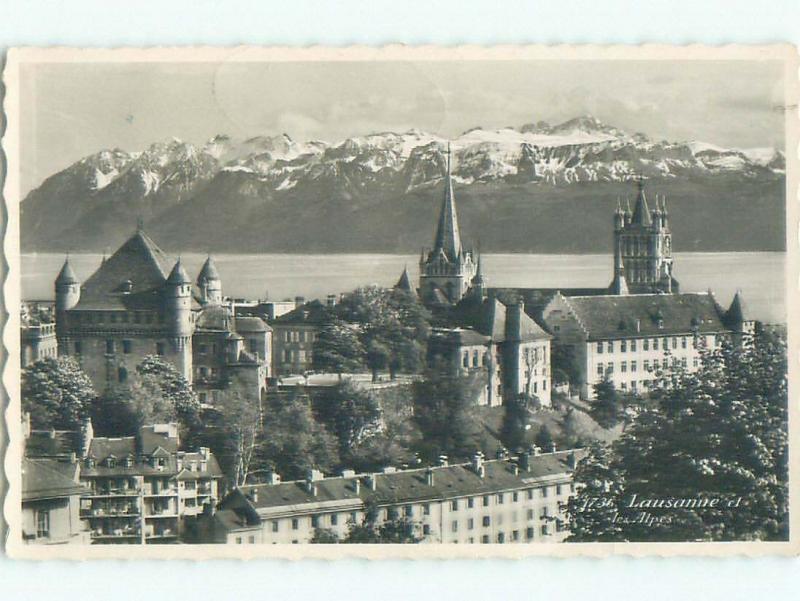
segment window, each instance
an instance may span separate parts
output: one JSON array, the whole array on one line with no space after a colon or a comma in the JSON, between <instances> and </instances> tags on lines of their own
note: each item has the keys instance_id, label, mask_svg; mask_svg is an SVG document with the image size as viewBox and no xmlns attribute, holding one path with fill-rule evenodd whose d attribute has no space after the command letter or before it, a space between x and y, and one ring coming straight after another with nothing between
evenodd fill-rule
<instances>
[{"instance_id":1,"label":"window","mask_svg":"<svg viewBox=\"0 0 800 601\"><path fill-rule=\"evenodd\" d=\"M549 517L549 511L548 507L544 506L546 507L542 507L540 514L541 519L542 518L546 518Z\"/></svg>"},{"instance_id":2,"label":"window","mask_svg":"<svg viewBox=\"0 0 800 601\"><path fill-rule=\"evenodd\" d=\"M49 510L41 510L36 512L37 535L36 533L37 538L49 538L50 521Z\"/></svg>"},{"instance_id":3,"label":"window","mask_svg":"<svg viewBox=\"0 0 800 601\"><path fill-rule=\"evenodd\" d=\"M607 367L607 373L612 374L614 373L614 365L613 363L609 363Z\"/></svg>"},{"instance_id":4,"label":"window","mask_svg":"<svg viewBox=\"0 0 800 601\"><path fill-rule=\"evenodd\" d=\"M483 496L483 506L485 507L489 506L490 501L490 497L488 495L484 495L486 496Z\"/></svg>"},{"instance_id":5,"label":"window","mask_svg":"<svg viewBox=\"0 0 800 601\"><path fill-rule=\"evenodd\" d=\"M527 492L527 498L528 500L532 500L534 497L534 489L528 489Z\"/></svg>"},{"instance_id":6,"label":"window","mask_svg":"<svg viewBox=\"0 0 800 601\"><path fill-rule=\"evenodd\" d=\"M473 508L474 506L474 498L470 498L472 497L468 498L467 503L468 508Z\"/></svg>"},{"instance_id":7,"label":"window","mask_svg":"<svg viewBox=\"0 0 800 601\"><path fill-rule=\"evenodd\" d=\"M474 529L474 520L473 518L469 518L467 522L467 528L470 530Z\"/></svg>"},{"instance_id":8,"label":"window","mask_svg":"<svg viewBox=\"0 0 800 601\"><path fill-rule=\"evenodd\" d=\"M481 538L481 543L484 544L488 544L490 539L488 535L483 535Z\"/></svg>"},{"instance_id":9,"label":"window","mask_svg":"<svg viewBox=\"0 0 800 601\"><path fill-rule=\"evenodd\" d=\"M423 527L423 535L430 535L430 527L428 524L424 524Z\"/></svg>"},{"instance_id":10,"label":"window","mask_svg":"<svg viewBox=\"0 0 800 601\"><path fill-rule=\"evenodd\" d=\"M106 353L109 354L113 354L115 351L114 345L114 341L111 339L107 339L106 342Z\"/></svg>"},{"instance_id":11,"label":"window","mask_svg":"<svg viewBox=\"0 0 800 601\"><path fill-rule=\"evenodd\" d=\"M643 350L647 351L648 349L649 351L649 339L644 339L643 342Z\"/></svg>"},{"instance_id":12,"label":"window","mask_svg":"<svg viewBox=\"0 0 800 601\"><path fill-rule=\"evenodd\" d=\"M118 380L121 384L122 383L126 382L128 377L128 372L126 368L124 367L119 367L118 370Z\"/></svg>"},{"instance_id":13,"label":"window","mask_svg":"<svg viewBox=\"0 0 800 601\"><path fill-rule=\"evenodd\" d=\"M526 539L531 540L534 538L534 527L530 527L526 529Z\"/></svg>"},{"instance_id":14,"label":"window","mask_svg":"<svg viewBox=\"0 0 800 601\"><path fill-rule=\"evenodd\" d=\"M497 500L498 504L503 504L504 502L504 493L498 493L497 496Z\"/></svg>"},{"instance_id":15,"label":"window","mask_svg":"<svg viewBox=\"0 0 800 601\"><path fill-rule=\"evenodd\" d=\"M252 535L248 537L248 543L250 544L254 544L255 542L255 536L252 536Z\"/></svg>"},{"instance_id":16,"label":"window","mask_svg":"<svg viewBox=\"0 0 800 601\"><path fill-rule=\"evenodd\" d=\"M687 342L687 337L683 336L685 337L682 337L681 344L682 349L686 349L688 341Z\"/></svg>"},{"instance_id":17,"label":"window","mask_svg":"<svg viewBox=\"0 0 800 601\"><path fill-rule=\"evenodd\" d=\"M627 352L627 342L624 340L623 339L620 343L620 351L623 352Z\"/></svg>"},{"instance_id":18,"label":"window","mask_svg":"<svg viewBox=\"0 0 800 601\"><path fill-rule=\"evenodd\" d=\"M512 533L511 539L514 541L518 541L519 539L519 530L514 530Z\"/></svg>"},{"instance_id":19,"label":"window","mask_svg":"<svg viewBox=\"0 0 800 601\"><path fill-rule=\"evenodd\" d=\"M462 364L464 368L468 368L469 366L469 355L467 351L466 350L463 354L462 359Z\"/></svg>"},{"instance_id":20,"label":"window","mask_svg":"<svg viewBox=\"0 0 800 601\"><path fill-rule=\"evenodd\" d=\"M549 535L549 525L546 524L541 526L541 533L544 537L545 536Z\"/></svg>"},{"instance_id":21,"label":"window","mask_svg":"<svg viewBox=\"0 0 800 601\"><path fill-rule=\"evenodd\" d=\"M505 536L503 532L499 532L497 536L497 542L500 543L504 543L505 541Z\"/></svg>"},{"instance_id":22,"label":"window","mask_svg":"<svg viewBox=\"0 0 800 601\"><path fill-rule=\"evenodd\" d=\"M333 527L334 526L338 525L338 514L334 514L336 513L330 515L330 523Z\"/></svg>"},{"instance_id":23,"label":"window","mask_svg":"<svg viewBox=\"0 0 800 601\"><path fill-rule=\"evenodd\" d=\"M541 488L542 498L547 498L548 496L548 489L546 486Z\"/></svg>"},{"instance_id":24,"label":"window","mask_svg":"<svg viewBox=\"0 0 800 601\"><path fill-rule=\"evenodd\" d=\"M457 532L458 530L458 521L454 520L451 525L452 532Z\"/></svg>"},{"instance_id":25,"label":"window","mask_svg":"<svg viewBox=\"0 0 800 601\"><path fill-rule=\"evenodd\" d=\"M479 363L479 352L475 349L473 352L473 367L478 367Z\"/></svg>"},{"instance_id":26,"label":"window","mask_svg":"<svg viewBox=\"0 0 800 601\"><path fill-rule=\"evenodd\" d=\"M598 342L597 345L597 353L602 354L603 352L603 344L602 342Z\"/></svg>"},{"instance_id":27,"label":"window","mask_svg":"<svg viewBox=\"0 0 800 601\"><path fill-rule=\"evenodd\" d=\"M81 341L75 341L74 346L74 350L75 354L80 355L82 352L82 345Z\"/></svg>"},{"instance_id":28,"label":"window","mask_svg":"<svg viewBox=\"0 0 800 601\"><path fill-rule=\"evenodd\" d=\"M159 356L163 356L165 353L165 347L163 342L157 342L156 345L156 354Z\"/></svg>"},{"instance_id":29,"label":"window","mask_svg":"<svg viewBox=\"0 0 800 601\"><path fill-rule=\"evenodd\" d=\"M298 520L297 518L293 518L292 521L292 530L298 530L299 524Z\"/></svg>"},{"instance_id":30,"label":"window","mask_svg":"<svg viewBox=\"0 0 800 601\"><path fill-rule=\"evenodd\" d=\"M514 502L518 502L519 498L519 496L518 492L513 492L512 495L512 501Z\"/></svg>"},{"instance_id":31,"label":"window","mask_svg":"<svg viewBox=\"0 0 800 601\"><path fill-rule=\"evenodd\" d=\"M562 485L556 485L556 495L561 495L563 490Z\"/></svg>"},{"instance_id":32,"label":"window","mask_svg":"<svg viewBox=\"0 0 800 601\"><path fill-rule=\"evenodd\" d=\"M650 371L650 361L647 359L646 358L643 362L643 367L645 371Z\"/></svg>"},{"instance_id":33,"label":"window","mask_svg":"<svg viewBox=\"0 0 800 601\"><path fill-rule=\"evenodd\" d=\"M457 499L455 499L451 501L451 508L453 511L457 511L459 508L459 504Z\"/></svg>"},{"instance_id":34,"label":"window","mask_svg":"<svg viewBox=\"0 0 800 601\"><path fill-rule=\"evenodd\" d=\"M131 354L132 350L132 341L130 340L124 340L122 341L123 347L123 353L126 354Z\"/></svg>"},{"instance_id":35,"label":"window","mask_svg":"<svg viewBox=\"0 0 800 601\"><path fill-rule=\"evenodd\" d=\"M242 537L236 537L236 544L242 544L243 540Z\"/></svg>"},{"instance_id":36,"label":"window","mask_svg":"<svg viewBox=\"0 0 800 601\"><path fill-rule=\"evenodd\" d=\"M672 348L675 349L677 348L677 341L678 343L677 337L673 337L672 340Z\"/></svg>"},{"instance_id":37,"label":"window","mask_svg":"<svg viewBox=\"0 0 800 601\"><path fill-rule=\"evenodd\" d=\"M532 509L528 509L527 512L527 519L529 520L533 520L535 517L534 510Z\"/></svg>"},{"instance_id":38,"label":"window","mask_svg":"<svg viewBox=\"0 0 800 601\"><path fill-rule=\"evenodd\" d=\"M489 527L490 525L491 519L490 521L490 516L484 516L482 519L482 525L485 527Z\"/></svg>"},{"instance_id":39,"label":"window","mask_svg":"<svg viewBox=\"0 0 800 601\"><path fill-rule=\"evenodd\" d=\"M626 373L627 371L627 363L626 361L622 361L621 364L621 371L622 373Z\"/></svg>"},{"instance_id":40,"label":"window","mask_svg":"<svg viewBox=\"0 0 800 601\"><path fill-rule=\"evenodd\" d=\"M430 504L427 504L427 503L423 505L423 514L426 515L430 515Z\"/></svg>"},{"instance_id":41,"label":"window","mask_svg":"<svg viewBox=\"0 0 800 601\"><path fill-rule=\"evenodd\" d=\"M604 374L604 364L602 363L598 363L597 366L597 375L599 376L603 376Z\"/></svg>"},{"instance_id":42,"label":"window","mask_svg":"<svg viewBox=\"0 0 800 601\"><path fill-rule=\"evenodd\" d=\"M695 368L699 367L699 358L695 356L694 358L693 356L693 367Z\"/></svg>"},{"instance_id":43,"label":"window","mask_svg":"<svg viewBox=\"0 0 800 601\"><path fill-rule=\"evenodd\" d=\"M404 515L407 517L412 517L413 515L413 506L407 504L404 508Z\"/></svg>"},{"instance_id":44,"label":"window","mask_svg":"<svg viewBox=\"0 0 800 601\"><path fill-rule=\"evenodd\" d=\"M638 361L631 361L630 367L630 371L633 372L637 372L638 367L637 362Z\"/></svg>"},{"instance_id":45,"label":"window","mask_svg":"<svg viewBox=\"0 0 800 601\"><path fill-rule=\"evenodd\" d=\"M607 344L607 351L608 353L612 353L613 351L613 341L608 341Z\"/></svg>"},{"instance_id":46,"label":"window","mask_svg":"<svg viewBox=\"0 0 800 601\"><path fill-rule=\"evenodd\" d=\"M686 368L687 366L687 359L688 358L684 357L680 360L682 368Z\"/></svg>"},{"instance_id":47,"label":"window","mask_svg":"<svg viewBox=\"0 0 800 601\"><path fill-rule=\"evenodd\" d=\"M667 369L669 366L669 362L668 358L664 358L662 361L662 367L663 369Z\"/></svg>"},{"instance_id":48,"label":"window","mask_svg":"<svg viewBox=\"0 0 800 601\"><path fill-rule=\"evenodd\" d=\"M635 339L630 341L630 349L633 353L634 352L637 350L637 342Z\"/></svg>"},{"instance_id":49,"label":"window","mask_svg":"<svg viewBox=\"0 0 800 601\"><path fill-rule=\"evenodd\" d=\"M653 350L658 350L659 348L659 344L658 339L653 339L652 342Z\"/></svg>"},{"instance_id":50,"label":"window","mask_svg":"<svg viewBox=\"0 0 800 601\"><path fill-rule=\"evenodd\" d=\"M319 526L319 517L317 516L311 516L311 527L314 528L318 528Z\"/></svg>"}]
</instances>

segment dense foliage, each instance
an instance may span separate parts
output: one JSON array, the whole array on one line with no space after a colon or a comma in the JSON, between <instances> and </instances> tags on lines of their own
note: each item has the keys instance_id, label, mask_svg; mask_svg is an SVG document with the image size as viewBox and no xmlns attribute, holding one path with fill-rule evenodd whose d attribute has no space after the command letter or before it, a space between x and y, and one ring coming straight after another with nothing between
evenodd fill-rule
<instances>
[{"instance_id":1,"label":"dense foliage","mask_svg":"<svg viewBox=\"0 0 800 601\"><path fill-rule=\"evenodd\" d=\"M21 381L21 397L22 411L30 414L32 428L40 429L79 430L83 420L88 416L96 394L91 381L75 360L69 357L50 358L36 362L22 370Z\"/></svg>"}]
</instances>

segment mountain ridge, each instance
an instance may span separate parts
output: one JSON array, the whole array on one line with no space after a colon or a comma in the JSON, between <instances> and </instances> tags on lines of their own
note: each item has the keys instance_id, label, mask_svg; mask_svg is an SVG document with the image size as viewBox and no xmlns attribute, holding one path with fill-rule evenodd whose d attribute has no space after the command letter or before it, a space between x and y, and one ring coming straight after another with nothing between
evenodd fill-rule
<instances>
[{"instance_id":1,"label":"mountain ridge","mask_svg":"<svg viewBox=\"0 0 800 601\"><path fill-rule=\"evenodd\" d=\"M595 209L632 192L631 179L644 176L659 193L676 194L670 207L682 207L708 228L713 212L721 233L694 240L687 250L726 248L725 236L738 236L746 250L771 250L782 246L782 231L752 235L741 229L741 220L778 226L782 219L785 160L782 151L766 149L728 149L702 142L655 141L641 133L629 134L586 114L553 126L545 121L495 129L471 128L452 140L415 129L400 133L384 132L352 137L335 144L318 140L296 141L286 134L235 139L221 133L199 146L173 138L153 143L143 151L100 150L48 178L22 202L22 250L100 250L120 243L139 219L170 242L165 246L199 250L270 251L299 252L304 250L357 251L401 250L403 244L426 242L438 207L449 142L453 157L456 194L466 222L484 214L486 231L493 231L492 221L515 224L506 241L501 234L477 233L488 247L516 251L561 252L575 245L540 238L528 239L517 231L521 223L536 232L541 226L530 221L536 214L574 225L588 216L586 184L596 186ZM578 231L603 231L582 223ZM570 231L554 222L555 231ZM561 204L551 209L553 198Z\"/></svg>"}]
</instances>

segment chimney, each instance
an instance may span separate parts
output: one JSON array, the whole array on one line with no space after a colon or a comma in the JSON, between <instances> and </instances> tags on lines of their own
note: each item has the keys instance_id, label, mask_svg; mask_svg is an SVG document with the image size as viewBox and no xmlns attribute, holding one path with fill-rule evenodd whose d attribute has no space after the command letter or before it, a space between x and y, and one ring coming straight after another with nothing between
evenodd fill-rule
<instances>
[{"instance_id":1,"label":"chimney","mask_svg":"<svg viewBox=\"0 0 800 601\"><path fill-rule=\"evenodd\" d=\"M90 417L83 420L81 427L81 448L80 448L82 457L86 457L93 439L93 427Z\"/></svg>"},{"instance_id":2,"label":"chimney","mask_svg":"<svg viewBox=\"0 0 800 601\"><path fill-rule=\"evenodd\" d=\"M531 465L531 460L530 462L531 454L528 452L522 452L519 456L519 465L520 469L524 472L529 472Z\"/></svg>"},{"instance_id":3,"label":"chimney","mask_svg":"<svg viewBox=\"0 0 800 601\"><path fill-rule=\"evenodd\" d=\"M361 484L360 479L356 478L355 478L353 482L353 486L355 494L358 495L360 494Z\"/></svg>"},{"instance_id":4,"label":"chimney","mask_svg":"<svg viewBox=\"0 0 800 601\"><path fill-rule=\"evenodd\" d=\"M447 467L448 465L448 456L443 454L438 456L438 466L443 467Z\"/></svg>"},{"instance_id":5,"label":"chimney","mask_svg":"<svg viewBox=\"0 0 800 601\"><path fill-rule=\"evenodd\" d=\"M351 469L344 469L346 470L342 470L341 474L342 478L353 478L355 475L355 471Z\"/></svg>"},{"instance_id":6,"label":"chimney","mask_svg":"<svg viewBox=\"0 0 800 601\"><path fill-rule=\"evenodd\" d=\"M271 485L275 485L280 484L281 480L281 476L275 471L270 471L267 475L267 484Z\"/></svg>"},{"instance_id":7,"label":"chimney","mask_svg":"<svg viewBox=\"0 0 800 601\"><path fill-rule=\"evenodd\" d=\"M556 453L557 451L557 446L555 442L552 442L550 446L550 453Z\"/></svg>"},{"instance_id":8,"label":"chimney","mask_svg":"<svg viewBox=\"0 0 800 601\"><path fill-rule=\"evenodd\" d=\"M433 469L429 467L426 471L425 473L426 477L426 482L428 486L434 486L434 474Z\"/></svg>"},{"instance_id":9,"label":"chimney","mask_svg":"<svg viewBox=\"0 0 800 601\"><path fill-rule=\"evenodd\" d=\"M302 296L296 296L294 300L295 300L295 306L296 308L301 306L306 303L305 302L305 298Z\"/></svg>"},{"instance_id":10,"label":"chimney","mask_svg":"<svg viewBox=\"0 0 800 601\"><path fill-rule=\"evenodd\" d=\"M637 333L641 331L641 323L640 319L637 318L635 322L635 328Z\"/></svg>"},{"instance_id":11,"label":"chimney","mask_svg":"<svg viewBox=\"0 0 800 601\"><path fill-rule=\"evenodd\" d=\"M318 470L313 469L309 469L307 473L306 482L307 491L313 496L317 496L318 490L316 483L318 481L324 479L323 473Z\"/></svg>"},{"instance_id":12,"label":"chimney","mask_svg":"<svg viewBox=\"0 0 800 601\"><path fill-rule=\"evenodd\" d=\"M377 474L370 474L367 478L367 483L371 491L376 491L377 487Z\"/></svg>"},{"instance_id":13,"label":"chimney","mask_svg":"<svg viewBox=\"0 0 800 601\"><path fill-rule=\"evenodd\" d=\"M571 469L576 469L577 465L577 457L574 451L573 451L571 452L570 452L567 459L568 467Z\"/></svg>"},{"instance_id":14,"label":"chimney","mask_svg":"<svg viewBox=\"0 0 800 601\"><path fill-rule=\"evenodd\" d=\"M483 478L485 473L484 464L484 457L482 452L478 451L472 456L471 466L473 470L479 477Z\"/></svg>"},{"instance_id":15,"label":"chimney","mask_svg":"<svg viewBox=\"0 0 800 601\"><path fill-rule=\"evenodd\" d=\"M518 476L520 472L520 468L518 464L514 463L513 465L512 463L512 469L515 476Z\"/></svg>"}]
</instances>

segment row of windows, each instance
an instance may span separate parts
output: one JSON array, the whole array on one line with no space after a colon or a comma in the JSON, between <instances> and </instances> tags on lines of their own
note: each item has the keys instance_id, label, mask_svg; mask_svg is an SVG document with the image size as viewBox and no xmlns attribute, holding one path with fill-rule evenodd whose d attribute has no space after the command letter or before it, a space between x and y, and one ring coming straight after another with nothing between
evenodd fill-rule
<instances>
[{"instance_id":1,"label":"row of windows","mask_svg":"<svg viewBox=\"0 0 800 601\"><path fill-rule=\"evenodd\" d=\"M672 349L677 349L679 344L682 349L688 349L688 337L684 336L682 337L646 338L640 340L642 350L646 351L651 350L669 350L670 345ZM637 339L621 340L618 344L620 352L637 352ZM615 345L614 341L607 341L605 342L599 341L596 346L597 353L602 354L604 351L610 353L615 352ZM698 343L695 342L695 348Z\"/></svg>"},{"instance_id":2,"label":"row of windows","mask_svg":"<svg viewBox=\"0 0 800 601\"><path fill-rule=\"evenodd\" d=\"M309 330L288 330L283 332L283 336L282 337L284 342L314 342L317 338L317 333Z\"/></svg>"},{"instance_id":3,"label":"row of windows","mask_svg":"<svg viewBox=\"0 0 800 601\"><path fill-rule=\"evenodd\" d=\"M283 354L283 362L288 363L295 363L293 362L303 363L310 362L312 358L312 351L300 350L284 349Z\"/></svg>"},{"instance_id":4,"label":"row of windows","mask_svg":"<svg viewBox=\"0 0 800 601\"><path fill-rule=\"evenodd\" d=\"M71 315L78 322L82 322L87 324L91 324L116 323L152 324L157 321L162 324L165 319L164 315L151 312L135 312L131 313L123 312L110 312L106 313L98 312L76 312Z\"/></svg>"},{"instance_id":5,"label":"row of windows","mask_svg":"<svg viewBox=\"0 0 800 601\"><path fill-rule=\"evenodd\" d=\"M686 368L688 364L686 357L678 358L674 357L672 358L663 358L660 363L658 359L651 360L647 359L643 361L643 371L650 372L660 368L667 369L671 366L675 368L679 366ZM615 362L606 363L600 362L597 365L597 376L612 375L615 370ZM621 373L634 373L638 371L638 365L637 361L621 361L619 365ZM694 356L692 363L694 368L699 367L699 357Z\"/></svg>"}]
</instances>

